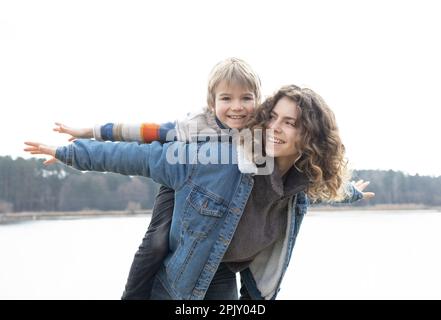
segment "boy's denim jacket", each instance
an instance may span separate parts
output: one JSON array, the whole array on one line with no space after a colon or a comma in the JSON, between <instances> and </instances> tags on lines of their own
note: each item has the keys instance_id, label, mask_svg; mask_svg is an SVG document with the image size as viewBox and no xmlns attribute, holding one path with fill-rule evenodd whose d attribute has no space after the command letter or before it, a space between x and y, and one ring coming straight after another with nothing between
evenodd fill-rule
<instances>
[{"instance_id":1,"label":"boy's denim jacket","mask_svg":"<svg viewBox=\"0 0 441 320\"><path fill-rule=\"evenodd\" d=\"M170 251L158 273L158 277L173 299L203 299L214 275L231 241L253 187L253 174L248 170L243 157L238 156L241 146L233 143L196 143L174 142L163 144L156 142L150 144L101 142L90 140L76 140L72 145L58 148L56 152L57 159L80 170L111 172L149 177L159 183L175 190L175 203L169 241ZM269 248L263 250L241 274L251 298L256 299L275 299L284 275L289 263L299 229L310 202L304 192L300 192L289 202L286 235ZM198 163L198 152L216 153L224 159L226 154L232 164ZM348 189L346 202L353 202L362 198L362 193L350 185ZM173 159L178 159L185 163L173 163Z\"/></svg>"}]
</instances>

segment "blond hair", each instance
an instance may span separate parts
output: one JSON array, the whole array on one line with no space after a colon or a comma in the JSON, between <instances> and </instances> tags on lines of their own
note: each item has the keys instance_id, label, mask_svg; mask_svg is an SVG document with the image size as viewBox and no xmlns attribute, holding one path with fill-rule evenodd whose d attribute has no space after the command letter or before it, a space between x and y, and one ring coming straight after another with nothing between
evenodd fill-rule
<instances>
[{"instance_id":1,"label":"blond hair","mask_svg":"<svg viewBox=\"0 0 441 320\"><path fill-rule=\"evenodd\" d=\"M223 80L229 85L237 85L242 86L254 92L256 104L260 104L261 94L261 83L259 77L250 66L249 64L242 60L237 58L231 57L217 63L212 70L209 76L207 98L208 108L213 109L215 105L215 100L216 88Z\"/></svg>"}]
</instances>

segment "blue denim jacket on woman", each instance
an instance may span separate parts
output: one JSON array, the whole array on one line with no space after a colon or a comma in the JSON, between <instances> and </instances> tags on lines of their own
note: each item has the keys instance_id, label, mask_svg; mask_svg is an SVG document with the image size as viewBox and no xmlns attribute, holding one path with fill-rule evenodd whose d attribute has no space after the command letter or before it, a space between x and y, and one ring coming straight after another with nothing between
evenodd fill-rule
<instances>
[{"instance_id":1,"label":"blue denim jacket on woman","mask_svg":"<svg viewBox=\"0 0 441 320\"><path fill-rule=\"evenodd\" d=\"M169 242L170 251L157 275L158 278L173 299L203 299L213 277L231 241L253 187L253 173L244 172L243 158L237 156L239 145L228 143L193 143L175 142L163 144L156 142L150 144L99 142L91 140L76 140L72 145L58 148L56 152L57 159L80 170L116 172L127 175L139 175L151 178L159 183L175 190L175 204ZM241 275L252 299L275 299L291 257L297 235L309 202L304 192L300 192L289 202L287 225L285 237L260 253ZM210 153L215 153L233 164L198 163L198 153L202 147L205 153L208 147ZM348 189L347 203L362 199L362 194L351 185ZM184 163L173 163L169 157L177 152Z\"/></svg>"}]
</instances>

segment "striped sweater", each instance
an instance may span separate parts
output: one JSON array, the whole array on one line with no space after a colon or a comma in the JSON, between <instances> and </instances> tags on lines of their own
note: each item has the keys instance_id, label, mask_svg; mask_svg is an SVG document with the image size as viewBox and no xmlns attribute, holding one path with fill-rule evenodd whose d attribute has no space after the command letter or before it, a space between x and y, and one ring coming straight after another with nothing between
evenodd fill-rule
<instances>
[{"instance_id":1,"label":"striped sweater","mask_svg":"<svg viewBox=\"0 0 441 320\"><path fill-rule=\"evenodd\" d=\"M204 108L201 112L187 115L185 119L161 124L151 123L126 124L120 123L108 123L104 125L96 125L93 129L93 134L95 139L101 141L127 141L145 143L156 141L164 142L177 140L180 141L189 141L193 138L200 135L221 134L222 125L208 109Z\"/></svg>"}]
</instances>

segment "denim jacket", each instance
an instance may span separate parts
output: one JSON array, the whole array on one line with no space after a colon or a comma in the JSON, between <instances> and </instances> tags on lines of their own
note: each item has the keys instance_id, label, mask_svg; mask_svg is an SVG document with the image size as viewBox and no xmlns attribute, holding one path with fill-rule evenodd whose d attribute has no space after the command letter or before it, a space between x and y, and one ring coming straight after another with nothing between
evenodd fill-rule
<instances>
[{"instance_id":1,"label":"denim jacket","mask_svg":"<svg viewBox=\"0 0 441 320\"><path fill-rule=\"evenodd\" d=\"M99 142L91 140L76 140L72 145L58 148L56 152L57 159L80 170L109 172L150 177L157 182L175 190L175 203L169 241L170 251L158 273L158 277L173 299L198 300L203 299L214 275L231 241L253 187L252 170L246 170L253 165L240 156L240 145L229 143L194 143L174 142L163 144L156 142L150 144ZM252 299L275 299L291 257L297 235L309 202L305 193L300 192L290 200L285 237L261 252L241 275ZM223 160L227 159L232 164L200 163L200 152L207 153L207 149L209 154L216 154ZM361 193L352 186L348 190L347 202L352 202L363 198ZM172 163L176 158L184 163ZM178 153L178 158L172 157Z\"/></svg>"}]
</instances>

